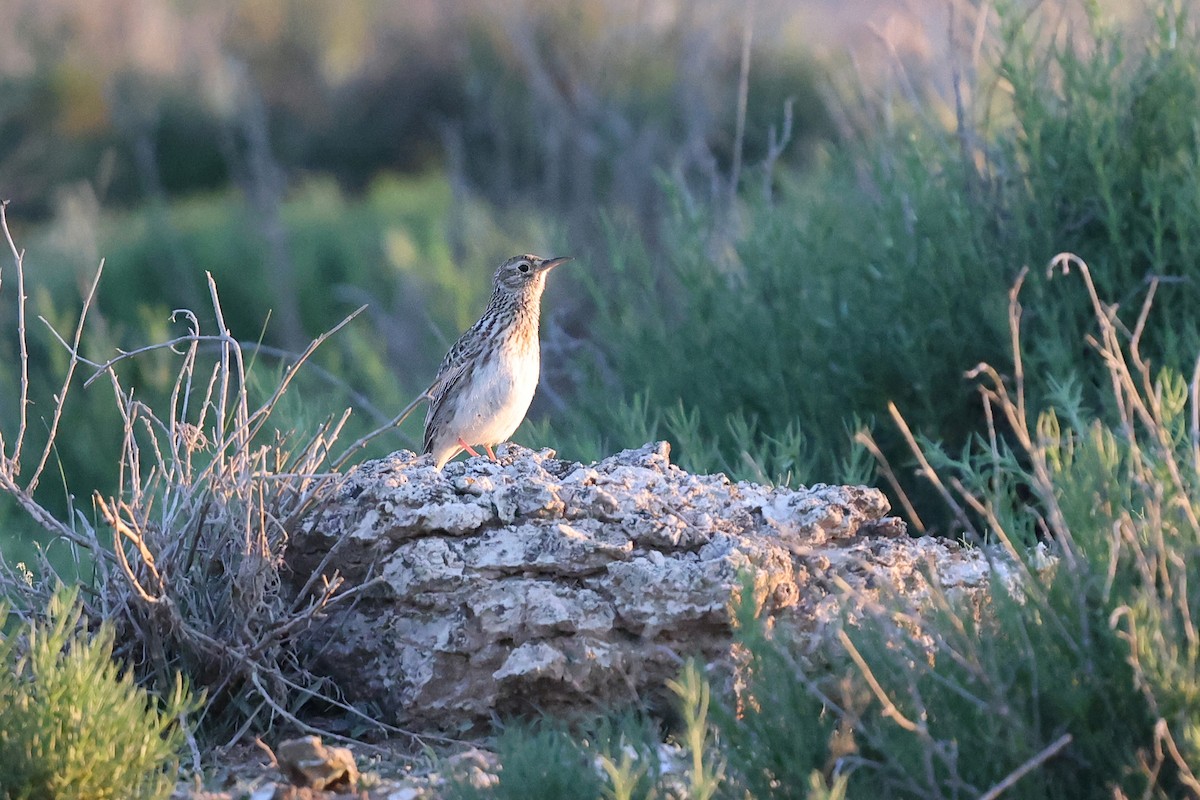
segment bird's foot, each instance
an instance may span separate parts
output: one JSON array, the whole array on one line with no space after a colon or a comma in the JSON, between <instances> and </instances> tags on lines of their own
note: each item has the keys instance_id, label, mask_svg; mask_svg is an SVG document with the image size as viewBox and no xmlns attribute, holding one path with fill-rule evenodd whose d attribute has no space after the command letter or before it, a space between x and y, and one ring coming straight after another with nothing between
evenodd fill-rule
<instances>
[{"instance_id":1,"label":"bird's foot","mask_svg":"<svg viewBox=\"0 0 1200 800\"><path fill-rule=\"evenodd\" d=\"M490 444L485 444L484 446L489 457L491 461L496 462L497 458Z\"/></svg>"},{"instance_id":2,"label":"bird's foot","mask_svg":"<svg viewBox=\"0 0 1200 800\"><path fill-rule=\"evenodd\" d=\"M481 455L460 437L457 440L457 444L472 456L474 457L478 457ZM491 460L495 460L494 455L493 455ZM489 454L491 454L490 448L488 448Z\"/></svg>"}]
</instances>

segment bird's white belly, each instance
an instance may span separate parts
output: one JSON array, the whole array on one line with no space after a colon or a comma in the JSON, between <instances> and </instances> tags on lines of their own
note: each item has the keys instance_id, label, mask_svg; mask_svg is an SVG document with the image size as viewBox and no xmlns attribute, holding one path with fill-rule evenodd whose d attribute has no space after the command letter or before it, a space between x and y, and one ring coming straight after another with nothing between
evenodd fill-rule
<instances>
[{"instance_id":1,"label":"bird's white belly","mask_svg":"<svg viewBox=\"0 0 1200 800\"><path fill-rule=\"evenodd\" d=\"M523 420L531 403L539 377L539 354L537 348L521 353L507 348L501 360L471 381L458 401L454 423L451 427L468 445L492 445L508 440Z\"/></svg>"}]
</instances>

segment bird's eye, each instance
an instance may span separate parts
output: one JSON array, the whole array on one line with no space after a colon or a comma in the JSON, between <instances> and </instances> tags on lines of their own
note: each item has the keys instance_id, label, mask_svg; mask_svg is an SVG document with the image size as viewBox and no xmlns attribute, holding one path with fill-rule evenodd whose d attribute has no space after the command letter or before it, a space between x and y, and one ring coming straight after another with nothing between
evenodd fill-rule
<instances>
[{"instance_id":1,"label":"bird's eye","mask_svg":"<svg viewBox=\"0 0 1200 800\"><path fill-rule=\"evenodd\" d=\"M518 266L518 270L522 273L528 273L530 268L528 263L523 262Z\"/></svg>"}]
</instances>

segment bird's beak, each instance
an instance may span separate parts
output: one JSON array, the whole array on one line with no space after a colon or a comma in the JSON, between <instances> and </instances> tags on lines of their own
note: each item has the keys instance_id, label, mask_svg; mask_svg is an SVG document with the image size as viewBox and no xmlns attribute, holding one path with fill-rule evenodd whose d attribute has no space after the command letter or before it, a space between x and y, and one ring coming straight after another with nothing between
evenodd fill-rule
<instances>
[{"instance_id":1,"label":"bird's beak","mask_svg":"<svg viewBox=\"0 0 1200 800\"><path fill-rule=\"evenodd\" d=\"M571 257L557 257L543 260L538 266L539 271L543 272L547 272L556 267L574 259Z\"/></svg>"}]
</instances>

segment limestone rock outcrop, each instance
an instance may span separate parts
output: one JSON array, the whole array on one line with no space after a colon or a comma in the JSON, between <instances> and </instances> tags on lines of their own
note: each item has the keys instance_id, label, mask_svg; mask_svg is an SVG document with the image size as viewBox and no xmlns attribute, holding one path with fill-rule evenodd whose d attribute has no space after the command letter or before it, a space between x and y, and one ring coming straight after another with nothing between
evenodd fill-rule
<instances>
[{"instance_id":1,"label":"limestone rock outcrop","mask_svg":"<svg viewBox=\"0 0 1200 800\"><path fill-rule=\"evenodd\" d=\"M352 606L332 614L307 636L323 669L352 700L371 703L389 721L412 729L462 731L499 715L608 707L653 696L691 654L716 661L730 654L733 604L749 584L757 609L814 641L839 622L846 586L873 591L924 592L933 573L945 591L974 591L987 583L990 568L980 554L940 540L908 538L880 491L865 487L817 485L795 490L732 482L722 475L693 475L669 463L669 446L663 441L584 465L513 445L501 446L497 463L477 457L434 471L430 459L405 451L363 464L348 476L336 501L310 518L289 544L289 573L301 582L314 572L337 573L351 585L375 581Z\"/></svg>"}]
</instances>

